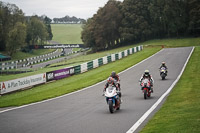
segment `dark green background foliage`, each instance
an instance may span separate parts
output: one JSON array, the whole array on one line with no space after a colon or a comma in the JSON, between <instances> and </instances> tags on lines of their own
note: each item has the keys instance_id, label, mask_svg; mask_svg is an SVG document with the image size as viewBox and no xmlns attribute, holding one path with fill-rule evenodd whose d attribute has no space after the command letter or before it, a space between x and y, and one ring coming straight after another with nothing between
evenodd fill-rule
<instances>
[{"instance_id":1,"label":"dark green background foliage","mask_svg":"<svg viewBox=\"0 0 200 133\"><path fill-rule=\"evenodd\" d=\"M94 52L114 48L122 45L126 45L148 40L152 39L182 37L187 37L194 36L196 37L200 35L200 0L125 0L122 2L114 0L109 0L104 7L100 8L97 12L93 17L88 19L83 25L83 29L81 34L81 38L83 42L87 47L91 47ZM6 52L11 55L23 47L28 45L43 44L48 40L51 40L53 36L50 24L52 20L46 16L40 16L42 17L34 16L28 17L24 15L23 11L19 9L16 5L12 4L6 4L0 1L0 51L5 51L9 49L13 49L12 51ZM25 30L25 32L19 32L21 33L16 35L17 31ZM72 19L68 16L60 19ZM13 42L18 42L14 45Z\"/></svg>"},{"instance_id":2,"label":"dark green background foliage","mask_svg":"<svg viewBox=\"0 0 200 133\"><path fill-rule=\"evenodd\" d=\"M51 31L51 24L50 26L51 20L47 16L43 16L39 17L37 15L29 17L24 15L23 11L20 9L14 4L5 3L0 1L0 51L7 51L7 54L11 55L17 51L19 49L30 44L42 44L47 40L51 40L53 36L52 32Z\"/></svg>"},{"instance_id":3,"label":"dark green background foliage","mask_svg":"<svg viewBox=\"0 0 200 133\"><path fill-rule=\"evenodd\" d=\"M169 38L191 36L200 36L200 0L125 0L121 2L113 0L109 0L106 5L98 10L98 11L92 18L88 19L86 23L83 28L82 35L82 40L88 47L92 47L93 51L98 51L115 47L121 45L125 45L151 39L165 38Z\"/></svg>"}]
</instances>

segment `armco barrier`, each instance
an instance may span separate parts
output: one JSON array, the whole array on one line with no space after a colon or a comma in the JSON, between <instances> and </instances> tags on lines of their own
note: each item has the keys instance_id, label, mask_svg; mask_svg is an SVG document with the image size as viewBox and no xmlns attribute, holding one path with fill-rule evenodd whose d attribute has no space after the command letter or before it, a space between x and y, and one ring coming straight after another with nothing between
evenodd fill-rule
<instances>
[{"instance_id":1,"label":"armco barrier","mask_svg":"<svg viewBox=\"0 0 200 133\"><path fill-rule=\"evenodd\" d=\"M129 56L130 54L130 50L128 48L127 53Z\"/></svg>"},{"instance_id":2,"label":"armco barrier","mask_svg":"<svg viewBox=\"0 0 200 133\"><path fill-rule=\"evenodd\" d=\"M95 59L94 61L93 59L93 68L95 68L99 67L98 60L99 59Z\"/></svg>"},{"instance_id":3,"label":"armco barrier","mask_svg":"<svg viewBox=\"0 0 200 133\"><path fill-rule=\"evenodd\" d=\"M118 60L119 59L119 55L117 54L115 54L115 60Z\"/></svg>"},{"instance_id":4,"label":"armco barrier","mask_svg":"<svg viewBox=\"0 0 200 133\"><path fill-rule=\"evenodd\" d=\"M35 75L17 79L13 80L6 81L0 82L0 94L3 94L18 90L22 89L47 82L52 80L56 80L68 77L74 74L79 74L87 71L92 69L114 61L122 58L123 57L127 56L132 53L132 54L136 52L141 51L143 48L143 46L139 46L131 49L120 52L116 54L112 54L108 56L107 56L84 63L83 64L72 67L62 69L58 70L52 71L45 73ZM130 50L132 51L129 51Z\"/></svg>"},{"instance_id":5,"label":"armco barrier","mask_svg":"<svg viewBox=\"0 0 200 133\"><path fill-rule=\"evenodd\" d=\"M115 54L112 54L111 56L111 60L112 62L115 61Z\"/></svg>"},{"instance_id":6,"label":"armco barrier","mask_svg":"<svg viewBox=\"0 0 200 133\"><path fill-rule=\"evenodd\" d=\"M103 58L99 58L98 61L99 66L103 65Z\"/></svg>"},{"instance_id":7,"label":"armco barrier","mask_svg":"<svg viewBox=\"0 0 200 133\"><path fill-rule=\"evenodd\" d=\"M81 72L81 65L78 65L74 67L74 73L76 74L80 74Z\"/></svg>"},{"instance_id":8,"label":"armco barrier","mask_svg":"<svg viewBox=\"0 0 200 133\"><path fill-rule=\"evenodd\" d=\"M61 56L61 52L60 54L57 49L56 51L53 52L48 54L38 56L34 57L21 60L15 61L6 62L0 63L0 70L6 70L15 69L27 66L27 65L31 65L42 62L43 61L45 61L51 59L56 58ZM57 55L57 51L58 53ZM41 58L43 59L40 59Z\"/></svg>"},{"instance_id":9,"label":"armco barrier","mask_svg":"<svg viewBox=\"0 0 200 133\"><path fill-rule=\"evenodd\" d=\"M102 65L118 60L129 55L137 52L142 50L143 48L143 46L136 46L138 47L131 48L123 51L116 54L112 54L107 56L105 56L101 58L96 59L92 61L84 63L78 66L75 66L74 69L74 73L77 74L86 72L94 68L96 68Z\"/></svg>"},{"instance_id":10,"label":"armco barrier","mask_svg":"<svg viewBox=\"0 0 200 133\"><path fill-rule=\"evenodd\" d=\"M89 70L93 69L93 61L91 61L87 63L87 70Z\"/></svg>"},{"instance_id":11,"label":"armco barrier","mask_svg":"<svg viewBox=\"0 0 200 133\"><path fill-rule=\"evenodd\" d=\"M107 56L107 61L109 64L112 60L111 61L111 56Z\"/></svg>"}]
</instances>

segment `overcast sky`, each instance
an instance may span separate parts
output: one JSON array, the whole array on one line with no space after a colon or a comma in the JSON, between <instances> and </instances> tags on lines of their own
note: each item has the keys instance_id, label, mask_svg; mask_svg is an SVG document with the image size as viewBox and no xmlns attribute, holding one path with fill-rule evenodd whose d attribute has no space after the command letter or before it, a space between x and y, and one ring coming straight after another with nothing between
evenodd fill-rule
<instances>
[{"instance_id":1,"label":"overcast sky","mask_svg":"<svg viewBox=\"0 0 200 133\"><path fill-rule=\"evenodd\" d=\"M22 9L26 16L31 16L36 14L37 16L46 15L52 19L56 17L58 18L63 17L67 15L71 17L73 16L86 19L91 17L96 13L99 8L99 7L103 7L107 2L109 0L2 0L0 1L17 5L20 9ZM117 0L120 1L124 1L122 0Z\"/></svg>"}]
</instances>

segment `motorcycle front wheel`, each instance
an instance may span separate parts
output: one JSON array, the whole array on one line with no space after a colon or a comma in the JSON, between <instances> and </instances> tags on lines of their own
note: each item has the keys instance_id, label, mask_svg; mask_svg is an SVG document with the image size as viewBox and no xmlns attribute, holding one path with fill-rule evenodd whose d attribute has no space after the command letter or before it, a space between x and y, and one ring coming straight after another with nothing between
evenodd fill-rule
<instances>
[{"instance_id":1,"label":"motorcycle front wheel","mask_svg":"<svg viewBox=\"0 0 200 133\"><path fill-rule=\"evenodd\" d=\"M113 113L114 111L113 102L112 101L108 101L109 109L110 113Z\"/></svg>"},{"instance_id":2,"label":"motorcycle front wheel","mask_svg":"<svg viewBox=\"0 0 200 133\"><path fill-rule=\"evenodd\" d=\"M162 78L163 81L165 78L165 74L163 72L161 76Z\"/></svg>"},{"instance_id":3,"label":"motorcycle front wheel","mask_svg":"<svg viewBox=\"0 0 200 133\"><path fill-rule=\"evenodd\" d=\"M144 93L144 99L147 99L147 90L145 88Z\"/></svg>"}]
</instances>

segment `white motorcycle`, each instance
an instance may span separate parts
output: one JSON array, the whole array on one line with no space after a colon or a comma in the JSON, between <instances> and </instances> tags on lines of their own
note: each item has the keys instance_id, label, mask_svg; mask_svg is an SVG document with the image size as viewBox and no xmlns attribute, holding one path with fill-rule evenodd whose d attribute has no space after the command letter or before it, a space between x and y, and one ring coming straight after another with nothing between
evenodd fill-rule
<instances>
[{"instance_id":1,"label":"white motorcycle","mask_svg":"<svg viewBox=\"0 0 200 133\"><path fill-rule=\"evenodd\" d=\"M109 109L110 113L112 113L116 110L119 110L120 108L121 100L119 96L119 92L117 90L115 86L111 85L109 85L106 89L105 93L104 94L106 98L107 104L109 105Z\"/></svg>"},{"instance_id":2,"label":"white motorcycle","mask_svg":"<svg viewBox=\"0 0 200 133\"><path fill-rule=\"evenodd\" d=\"M161 67L160 70L160 75L163 81L166 77L167 75L167 72L165 71L167 71L165 67Z\"/></svg>"}]
</instances>

